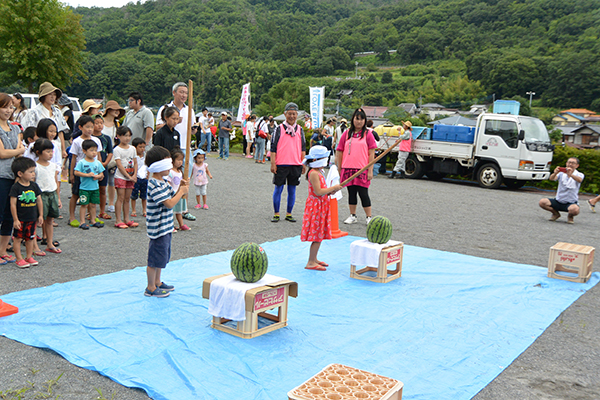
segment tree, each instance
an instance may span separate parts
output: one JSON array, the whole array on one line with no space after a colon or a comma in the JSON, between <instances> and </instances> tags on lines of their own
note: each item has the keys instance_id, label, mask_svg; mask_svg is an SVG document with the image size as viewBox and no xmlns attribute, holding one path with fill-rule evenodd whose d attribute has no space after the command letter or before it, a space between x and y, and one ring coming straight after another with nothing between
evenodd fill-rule
<instances>
[{"instance_id":1,"label":"tree","mask_svg":"<svg viewBox=\"0 0 600 400\"><path fill-rule=\"evenodd\" d=\"M46 80L59 87L64 87L81 77L85 77L85 72L82 66L84 56L82 52L85 48L85 42L84 31L80 24L80 16L75 15L72 10L56 0L20 0L0 2L0 51L2 55L0 62L0 70L3 70L2 78L10 83L19 81L32 92L35 84L39 85Z\"/></svg>"},{"instance_id":2,"label":"tree","mask_svg":"<svg viewBox=\"0 0 600 400\"><path fill-rule=\"evenodd\" d=\"M387 71L385 71L382 75L381 79L381 83L385 84L392 83L393 81L393 77L391 72Z\"/></svg>"}]
</instances>

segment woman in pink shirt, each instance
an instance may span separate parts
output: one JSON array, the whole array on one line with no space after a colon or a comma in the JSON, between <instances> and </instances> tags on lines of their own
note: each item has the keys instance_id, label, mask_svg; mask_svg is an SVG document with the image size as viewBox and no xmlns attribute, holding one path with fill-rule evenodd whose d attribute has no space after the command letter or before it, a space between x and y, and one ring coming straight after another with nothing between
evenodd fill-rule
<instances>
[{"instance_id":1,"label":"woman in pink shirt","mask_svg":"<svg viewBox=\"0 0 600 400\"><path fill-rule=\"evenodd\" d=\"M336 149L336 164L341 173L341 181L343 181L374 160L377 145L372 133L366 126L366 115L363 109L359 108L354 113L351 120L350 128L342 134ZM360 175L351 181L348 186L350 216L343 223L350 224L357 223L356 209L359 195L366 215L366 223L368 224L371 218L371 203L368 192L368 188L373 177L373 165Z\"/></svg>"}]
</instances>

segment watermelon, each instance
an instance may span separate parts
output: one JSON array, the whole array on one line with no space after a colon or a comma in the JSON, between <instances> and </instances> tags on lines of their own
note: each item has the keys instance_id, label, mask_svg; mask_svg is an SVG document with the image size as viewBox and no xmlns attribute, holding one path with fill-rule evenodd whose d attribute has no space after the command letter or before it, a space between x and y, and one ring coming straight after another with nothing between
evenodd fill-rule
<instances>
[{"instance_id":1,"label":"watermelon","mask_svg":"<svg viewBox=\"0 0 600 400\"><path fill-rule=\"evenodd\" d=\"M230 264L232 272L237 279L243 282L252 283L259 281L266 274L268 266L268 258L263 248L255 243L244 243L237 248L232 255Z\"/></svg>"},{"instance_id":2,"label":"watermelon","mask_svg":"<svg viewBox=\"0 0 600 400\"><path fill-rule=\"evenodd\" d=\"M390 240L392 233L392 225L389 219L385 217L381 216L376 216L372 218L367 227L367 237L368 241L375 243L381 244L386 243Z\"/></svg>"}]
</instances>

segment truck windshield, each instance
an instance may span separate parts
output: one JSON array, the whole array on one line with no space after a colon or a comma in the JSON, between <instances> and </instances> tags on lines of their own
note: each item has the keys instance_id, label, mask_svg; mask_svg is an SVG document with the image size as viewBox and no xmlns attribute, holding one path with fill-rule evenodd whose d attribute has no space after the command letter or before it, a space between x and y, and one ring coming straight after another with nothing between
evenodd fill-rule
<instances>
[{"instance_id":1,"label":"truck windshield","mask_svg":"<svg viewBox=\"0 0 600 400\"><path fill-rule=\"evenodd\" d=\"M529 143L534 142L541 142L550 143L550 139L547 131L545 126L541 120L534 118L520 117L521 128L525 131L525 142Z\"/></svg>"}]
</instances>

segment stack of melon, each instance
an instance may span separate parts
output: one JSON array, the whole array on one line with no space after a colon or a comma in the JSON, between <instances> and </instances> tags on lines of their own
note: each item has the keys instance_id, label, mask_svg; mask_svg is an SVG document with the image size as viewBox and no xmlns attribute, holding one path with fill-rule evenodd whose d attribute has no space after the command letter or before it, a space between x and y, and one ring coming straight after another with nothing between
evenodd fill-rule
<instances>
[{"instance_id":1,"label":"stack of melon","mask_svg":"<svg viewBox=\"0 0 600 400\"><path fill-rule=\"evenodd\" d=\"M367 237L368 241L375 243L382 244L386 243L390 240L392 233L392 225L389 219L385 217L381 216L376 216L372 218L367 227Z\"/></svg>"},{"instance_id":2,"label":"stack of melon","mask_svg":"<svg viewBox=\"0 0 600 400\"><path fill-rule=\"evenodd\" d=\"M268 258L263 248L255 243L244 243L235 250L231 259L230 264L232 272L237 279L243 282L254 283L263 278L267 271L268 265Z\"/></svg>"}]
</instances>

